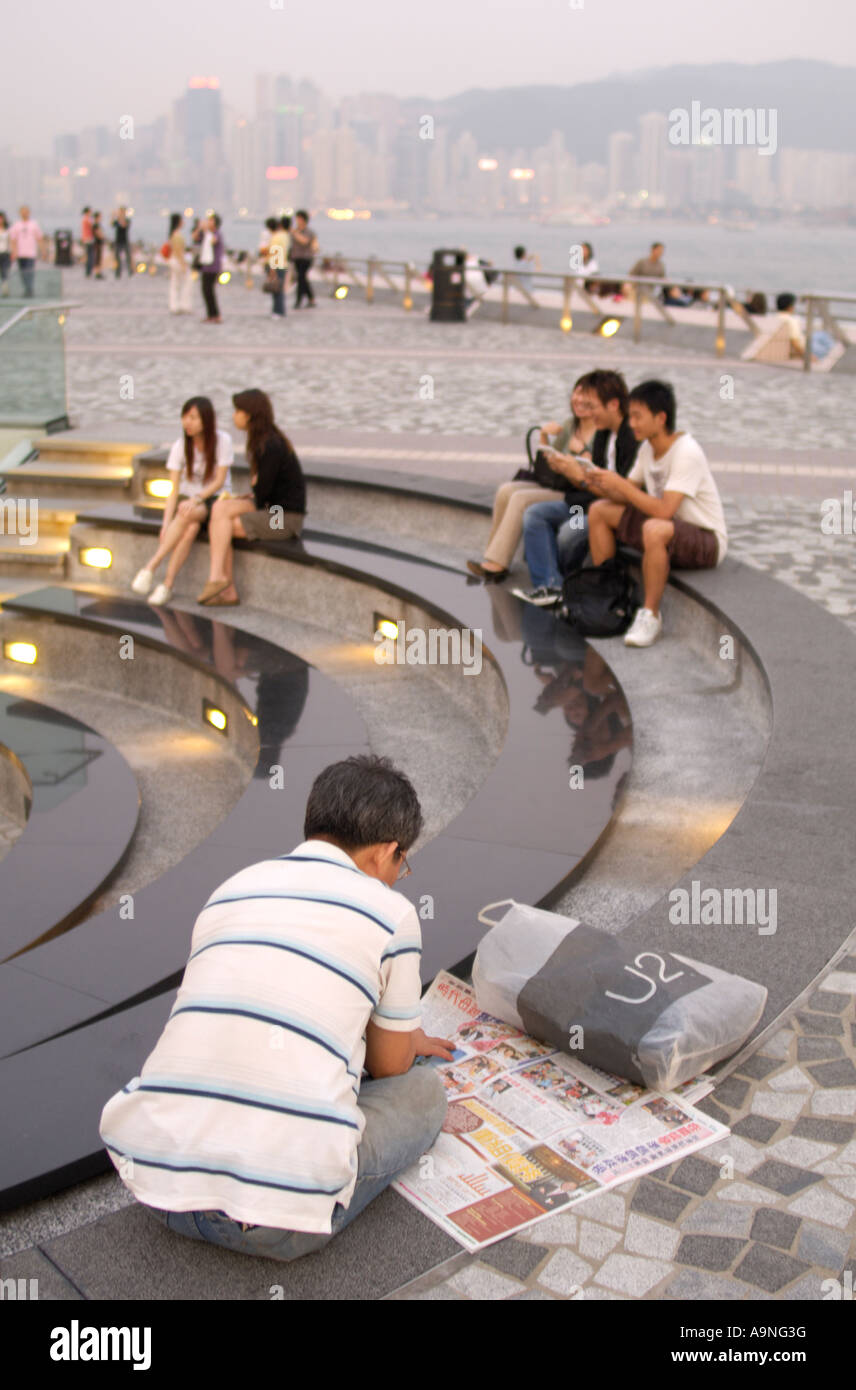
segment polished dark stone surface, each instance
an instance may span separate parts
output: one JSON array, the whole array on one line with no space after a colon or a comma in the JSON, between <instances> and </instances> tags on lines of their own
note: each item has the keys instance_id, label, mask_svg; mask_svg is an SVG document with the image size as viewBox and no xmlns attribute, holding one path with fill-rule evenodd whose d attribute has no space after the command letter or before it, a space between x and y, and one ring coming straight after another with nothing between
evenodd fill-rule
<instances>
[{"instance_id":1,"label":"polished dark stone surface","mask_svg":"<svg viewBox=\"0 0 856 1390\"><path fill-rule=\"evenodd\" d=\"M5 960L83 910L118 864L134 836L139 810L137 783L123 756L89 726L46 705L0 692L0 744L15 753L33 786L30 813L22 833L0 865L0 961Z\"/></svg>"},{"instance_id":2,"label":"polished dark stone surface","mask_svg":"<svg viewBox=\"0 0 856 1390\"><path fill-rule=\"evenodd\" d=\"M159 989L170 995L186 959L193 919L215 886L247 863L286 851L302 839L302 817L310 785L323 766L356 751L369 751L364 726L341 689L299 659L264 640L208 617L160 608L92 587L39 589L4 605L19 614L31 613L35 624L53 621L130 634L220 676L236 688L257 720L260 749L256 775L230 815L181 863L136 894L133 923L112 908L0 969L0 1057L0 1106L15 1108L27 1092L26 1073L50 1111L54 1089L76 1085L74 1054L98 1055L108 1035L123 1038L124 1002ZM415 598L436 614L437 625L482 632L483 660L495 660L508 691L510 718L504 746L490 775L461 815L414 858L414 874L402 885L423 918L423 979L472 952L483 930L476 915L487 900L508 896L536 902L557 891L608 824L631 759L631 724L624 697L603 660L545 613L522 604L504 591L468 584L464 575L447 567L413 559L384 546L360 546L316 537L301 545L264 546L273 555L381 584L392 597ZM0 1156L0 1190L11 1187L18 1202L74 1180L98 1162L96 1104L81 1097L81 1122L90 1147L68 1135L59 1145L43 1135L26 1164ZM156 521L149 509L105 508L91 518L147 529ZM44 1051L60 1047L61 1074L42 1069ZM284 789L273 789L268 773L274 762L285 767ZM571 789L571 768L584 768L584 788ZM151 1029L141 1059L153 1044L158 1030ZM98 1092L101 1106L115 1085ZM15 1006L22 996L38 1007Z\"/></svg>"}]
</instances>

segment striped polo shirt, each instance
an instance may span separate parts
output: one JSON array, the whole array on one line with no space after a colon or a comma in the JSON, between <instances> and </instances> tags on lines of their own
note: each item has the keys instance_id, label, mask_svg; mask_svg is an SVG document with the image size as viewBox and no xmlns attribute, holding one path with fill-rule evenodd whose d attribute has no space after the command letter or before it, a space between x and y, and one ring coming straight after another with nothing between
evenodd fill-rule
<instances>
[{"instance_id":1,"label":"striped polo shirt","mask_svg":"<svg viewBox=\"0 0 856 1390\"><path fill-rule=\"evenodd\" d=\"M357 1105L368 1021L397 1032L419 1027L421 932L415 908L399 893L358 869L348 853L326 842L309 839L288 855L247 867L214 891L194 924L190 957L169 1020L140 1073L107 1102L101 1118L101 1137L125 1184L142 1203L171 1211L222 1210L236 1221L310 1232L329 1232L335 1203L349 1204L356 1179L358 1146L366 1118Z\"/></svg>"}]
</instances>

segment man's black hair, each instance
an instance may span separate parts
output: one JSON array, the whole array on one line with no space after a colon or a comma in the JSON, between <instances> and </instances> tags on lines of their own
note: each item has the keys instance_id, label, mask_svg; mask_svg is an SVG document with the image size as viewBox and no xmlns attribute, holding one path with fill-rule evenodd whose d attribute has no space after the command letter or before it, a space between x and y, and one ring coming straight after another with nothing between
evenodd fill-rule
<instances>
[{"instance_id":1,"label":"man's black hair","mask_svg":"<svg viewBox=\"0 0 856 1390\"><path fill-rule=\"evenodd\" d=\"M614 399L618 400L622 416L627 416L628 390L624 377L618 372L608 369L594 369L580 378L576 385L586 390L593 391L604 406Z\"/></svg>"},{"instance_id":2,"label":"man's black hair","mask_svg":"<svg viewBox=\"0 0 856 1390\"><path fill-rule=\"evenodd\" d=\"M272 232L273 232L279 229L280 224L277 218L272 215L265 220L265 227Z\"/></svg>"},{"instance_id":3,"label":"man's black hair","mask_svg":"<svg viewBox=\"0 0 856 1390\"><path fill-rule=\"evenodd\" d=\"M796 303L796 298L793 293L785 292L778 295L776 301L776 306L778 311L786 311L794 307Z\"/></svg>"},{"instance_id":4,"label":"man's black hair","mask_svg":"<svg viewBox=\"0 0 856 1390\"><path fill-rule=\"evenodd\" d=\"M514 255L517 260L521 260L525 257L526 249L524 245L518 245L514 247Z\"/></svg>"},{"instance_id":5,"label":"man's black hair","mask_svg":"<svg viewBox=\"0 0 856 1390\"><path fill-rule=\"evenodd\" d=\"M632 389L629 396L630 401L638 401L647 407L653 415L664 413L666 417L665 424L666 431L671 434L674 430L676 417L676 400L674 390L670 384L656 380L650 380L641 383Z\"/></svg>"},{"instance_id":6,"label":"man's black hair","mask_svg":"<svg viewBox=\"0 0 856 1390\"><path fill-rule=\"evenodd\" d=\"M395 841L405 853L417 838L422 827L422 815L417 795L409 779L394 767L389 759L372 755L356 755L326 767L317 777L310 791L305 813L304 834L306 840L326 834L347 851Z\"/></svg>"}]
</instances>

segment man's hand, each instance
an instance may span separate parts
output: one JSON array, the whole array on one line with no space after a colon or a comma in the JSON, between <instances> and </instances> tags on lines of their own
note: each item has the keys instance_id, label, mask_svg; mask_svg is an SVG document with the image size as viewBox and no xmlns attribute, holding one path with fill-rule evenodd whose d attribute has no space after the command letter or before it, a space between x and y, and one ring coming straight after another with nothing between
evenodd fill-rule
<instances>
[{"instance_id":1,"label":"man's hand","mask_svg":"<svg viewBox=\"0 0 856 1390\"><path fill-rule=\"evenodd\" d=\"M590 491L596 495L617 502L626 502L630 499L628 486L625 479L620 476L605 469L593 469L586 473L586 484Z\"/></svg>"},{"instance_id":2,"label":"man's hand","mask_svg":"<svg viewBox=\"0 0 856 1390\"><path fill-rule=\"evenodd\" d=\"M446 1061L451 1061L453 1056L454 1044L447 1040L427 1036L421 1028L413 1031L411 1037L415 1056L437 1056Z\"/></svg>"}]
</instances>

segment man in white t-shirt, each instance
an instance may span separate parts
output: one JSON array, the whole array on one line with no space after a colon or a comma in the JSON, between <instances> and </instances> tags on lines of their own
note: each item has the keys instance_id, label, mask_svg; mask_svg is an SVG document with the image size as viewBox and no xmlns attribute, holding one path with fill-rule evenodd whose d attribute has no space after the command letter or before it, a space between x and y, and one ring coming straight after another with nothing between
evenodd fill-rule
<instances>
[{"instance_id":1,"label":"man in white t-shirt","mask_svg":"<svg viewBox=\"0 0 856 1390\"><path fill-rule=\"evenodd\" d=\"M445 1086L435 1068L411 1065L420 1055L452 1060L452 1045L420 1029L420 922L414 907L394 886L410 872L405 855L421 832L422 816L414 787L387 759L361 755L328 766L315 780L306 806L303 843L290 853L244 868L216 889L197 918L184 977L165 1028L140 1073L106 1103L100 1135L127 1188L172 1232L252 1255L287 1261L320 1248L433 1144L446 1114Z\"/></svg>"},{"instance_id":2,"label":"man in white t-shirt","mask_svg":"<svg viewBox=\"0 0 856 1390\"><path fill-rule=\"evenodd\" d=\"M628 411L629 426L641 444L633 467L625 478L603 470L587 477L587 485L600 499L589 510L589 544L593 563L598 566L613 557L620 542L643 552L644 604L624 638L626 646L650 646L662 632L660 604L671 567L689 569L711 568L721 563L727 549L727 533L721 499L703 450L690 434L675 431L676 401L670 384L648 380L630 392Z\"/></svg>"}]
</instances>

